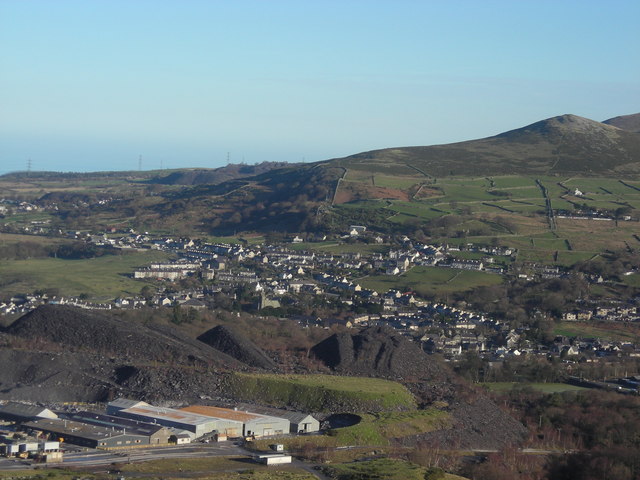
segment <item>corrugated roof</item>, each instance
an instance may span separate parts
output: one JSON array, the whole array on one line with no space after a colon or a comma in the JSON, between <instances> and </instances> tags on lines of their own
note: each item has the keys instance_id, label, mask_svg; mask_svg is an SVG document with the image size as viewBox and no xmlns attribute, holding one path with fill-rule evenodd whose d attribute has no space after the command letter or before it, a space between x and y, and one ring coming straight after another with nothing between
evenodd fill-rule
<instances>
[{"instance_id":1,"label":"corrugated roof","mask_svg":"<svg viewBox=\"0 0 640 480\"><path fill-rule=\"evenodd\" d=\"M259 414L272 416L278 418L283 418L288 420L293 423L298 423L310 416L313 418L310 414L300 412L260 406L250 404L238 403L238 409Z\"/></svg>"},{"instance_id":2,"label":"corrugated roof","mask_svg":"<svg viewBox=\"0 0 640 480\"><path fill-rule=\"evenodd\" d=\"M166 428L165 426L127 418L106 415L94 412L81 411L76 413L64 414L62 415L70 420L100 426L107 428L115 428L132 433L136 433L150 436Z\"/></svg>"},{"instance_id":3,"label":"corrugated roof","mask_svg":"<svg viewBox=\"0 0 640 480\"><path fill-rule=\"evenodd\" d=\"M196 426L211 423L213 419L211 417L174 409L151 406L142 406L124 409L123 412L145 416L153 418L162 419L175 422L180 422L184 424Z\"/></svg>"},{"instance_id":4,"label":"corrugated roof","mask_svg":"<svg viewBox=\"0 0 640 480\"><path fill-rule=\"evenodd\" d=\"M208 406L196 406L184 407L180 410L219 419L232 420L245 423L244 422L259 418L264 418L264 415L252 414L247 412L218 407Z\"/></svg>"},{"instance_id":5,"label":"corrugated roof","mask_svg":"<svg viewBox=\"0 0 640 480\"><path fill-rule=\"evenodd\" d=\"M65 436L72 436L96 440L125 436L134 437L143 437L144 435L126 433L121 430L114 430L109 428L86 424L69 420L53 419L40 419L32 422L25 423L24 426L38 430L52 432Z\"/></svg>"},{"instance_id":6,"label":"corrugated roof","mask_svg":"<svg viewBox=\"0 0 640 480\"><path fill-rule=\"evenodd\" d=\"M0 415L4 414L9 416L25 418L35 418L37 417L54 418L58 417L53 412L43 407L32 405L23 404L15 402L10 402L4 405L0 405Z\"/></svg>"}]
</instances>

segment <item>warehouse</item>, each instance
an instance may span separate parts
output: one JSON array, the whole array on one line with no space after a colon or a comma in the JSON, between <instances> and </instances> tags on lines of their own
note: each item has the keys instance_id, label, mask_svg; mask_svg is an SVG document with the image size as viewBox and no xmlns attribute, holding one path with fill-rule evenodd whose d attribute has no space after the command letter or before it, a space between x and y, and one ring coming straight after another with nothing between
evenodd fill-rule
<instances>
[{"instance_id":1,"label":"warehouse","mask_svg":"<svg viewBox=\"0 0 640 480\"><path fill-rule=\"evenodd\" d=\"M148 443L148 437L141 435L120 430L61 419L40 419L23 424L23 428L38 434L42 433L55 436L57 438L61 438L66 442L91 448L113 448L137 445Z\"/></svg>"},{"instance_id":2,"label":"warehouse","mask_svg":"<svg viewBox=\"0 0 640 480\"><path fill-rule=\"evenodd\" d=\"M126 431L128 433L141 435L146 438L145 444L165 444L169 443L171 437L181 432L157 424L153 424L131 419L101 414L93 412L83 411L73 413L69 413L61 414L65 419L82 423L104 427L113 429Z\"/></svg>"},{"instance_id":3,"label":"warehouse","mask_svg":"<svg viewBox=\"0 0 640 480\"><path fill-rule=\"evenodd\" d=\"M288 420L290 423L290 433L307 433L318 432L320 429L320 422L311 415L301 412L284 410L280 409L259 406L248 404L239 404L236 409L253 413L271 416Z\"/></svg>"},{"instance_id":4,"label":"warehouse","mask_svg":"<svg viewBox=\"0 0 640 480\"><path fill-rule=\"evenodd\" d=\"M174 428L191 432L193 438L197 438L214 431L221 433L225 433L229 436L238 436L242 430L242 423L238 421L229 420L210 417L188 412L169 408L155 407L147 404L135 406L130 408L110 409L111 403L106 411L109 413L113 411L116 416L123 417L150 423L154 423L168 427Z\"/></svg>"},{"instance_id":5,"label":"warehouse","mask_svg":"<svg viewBox=\"0 0 640 480\"><path fill-rule=\"evenodd\" d=\"M180 410L218 419L220 421L232 421L241 423L242 428L235 436L241 435L258 437L276 435L281 435L289 432L290 428L289 421L285 419L238 410L208 406L190 406ZM227 436L234 436L231 433Z\"/></svg>"}]
</instances>

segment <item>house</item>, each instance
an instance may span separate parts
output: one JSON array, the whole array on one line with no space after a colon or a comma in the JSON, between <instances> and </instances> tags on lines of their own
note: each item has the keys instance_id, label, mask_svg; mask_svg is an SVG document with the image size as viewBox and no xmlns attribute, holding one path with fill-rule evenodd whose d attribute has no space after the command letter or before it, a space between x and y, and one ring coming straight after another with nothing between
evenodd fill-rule
<instances>
[{"instance_id":1,"label":"house","mask_svg":"<svg viewBox=\"0 0 640 480\"><path fill-rule=\"evenodd\" d=\"M470 260L454 258L451 262L450 267L452 268L468 270L483 270L484 266L483 262L478 260Z\"/></svg>"}]
</instances>

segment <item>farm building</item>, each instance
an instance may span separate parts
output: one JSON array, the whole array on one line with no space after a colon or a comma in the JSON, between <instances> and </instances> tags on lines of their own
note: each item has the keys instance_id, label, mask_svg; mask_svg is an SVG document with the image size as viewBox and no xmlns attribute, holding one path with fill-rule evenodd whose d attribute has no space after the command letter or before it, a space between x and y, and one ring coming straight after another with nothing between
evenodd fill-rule
<instances>
[{"instance_id":1,"label":"farm building","mask_svg":"<svg viewBox=\"0 0 640 480\"><path fill-rule=\"evenodd\" d=\"M248 404L240 404L236 407L240 410L255 414L268 415L274 417L286 419L290 422L290 433L308 433L320 431L320 422L312 416L303 412L291 411L274 408L264 407Z\"/></svg>"},{"instance_id":2,"label":"farm building","mask_svg":"<svg viewBox=\"0 0 640 480\"><path fill-rule=\"evenodd\" d=\"M226 421L232 421L241 423L242 429L238 433L244 436L253 436L258 437L284 434L289 432L290 427L288 419L280 418L238 410L208 406L192 406L181 409L184 411L199 414Z\"/></svg>"},{"instance_id":3,"label":"farm building","mask_svg":"<svg viewBox=\"0 0 640 480\"><path fill-rule=\"evenodd\" d=\"M61 414L63 418L69 420L87 424L125 431L132 434L137 434L145 436L147 440L143 444L166 444L170 442L171 437L181 433L161 425L148 423L126 418L101 414L93 412L83 411L75 413Z\"/></svg>"},{"instance_id":4,"label":"farm building","mask_svg":"<svg viewBox=\"0 0 640 480\"><path fill-rule=\"evenodd\" d=\"M4 420L21 422L39 418L58 418L55 413L48 409L41 407L14 402L10 402L0 406L0 419Z\"/></svg>"},{"instance_id":5,"label":"farm building","mask_svg":"<svg viewBox=\"0 0 640 480\"><path fill-rule=\"evenodd\" d=\"M93 425L62 419L39 419L33 421L24 423L23 428L35 433L42 433L52 435L58 438L62 438L66 442L91 448L113 448L144 444L148 442L148 438L143 435L128 432L121 430Z\"/></svg>"},{"instance_id":6,"label":"farm building","mask_svg":"<svg viewBox=\"0 0 640 480\"><path fill-rule=\"evenodd\" d=\"M242 422L226 419L221 419L197 414L186 411L153 406L146 404L128 408L116 409L110 409L111 403L107 407L107 413L115 412L113 414L117 416L149 423L153 423L190 432L193 438L197 438L213 431L221 433L225 433L229 436L237 436L241 434L242 428Z\"/></svg>"}]
</instances>

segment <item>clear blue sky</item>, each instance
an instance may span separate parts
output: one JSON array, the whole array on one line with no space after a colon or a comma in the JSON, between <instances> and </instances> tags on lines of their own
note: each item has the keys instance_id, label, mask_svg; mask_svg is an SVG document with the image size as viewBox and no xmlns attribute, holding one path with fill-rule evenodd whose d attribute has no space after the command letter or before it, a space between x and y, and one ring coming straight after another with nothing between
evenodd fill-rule
<instances>
[{"instance_id":1,"label":"clear blue sky","mask_svg":"<svg viewBox=\"0 0 640 480\"><path fill-rule=\"evenodd\" d=\"M322 160L385 147L447 143L489 136L560 114L571 113L599 120L640 111L640 3L636 0L505 0L443 1L375 0L252 0L0 0L0 173L25 169L29 158L34 170L80 171L138 169L138 155L142 155L142 169L225 165L228 151L232 162Z\"/></svg>"}]
</instances>

